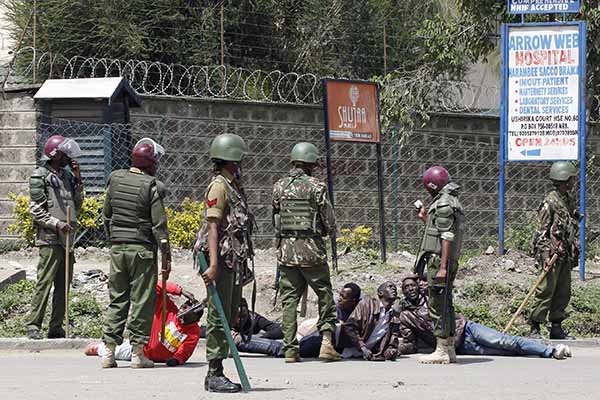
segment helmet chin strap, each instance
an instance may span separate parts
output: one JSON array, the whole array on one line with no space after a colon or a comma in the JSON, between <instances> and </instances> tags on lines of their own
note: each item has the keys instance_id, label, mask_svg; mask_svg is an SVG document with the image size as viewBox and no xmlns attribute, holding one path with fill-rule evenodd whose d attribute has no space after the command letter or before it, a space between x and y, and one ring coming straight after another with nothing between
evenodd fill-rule
<instances>
[{"instance_id":1,"label":"helmet chin strap","mask_svg":"<svg viewBox=\"0 0 600 400\"><path fill-rule=\"evenodd\" d=\"M243 175L243 171L242 168L241 163L235 163L233 164L237 166L235 173L234 171L234 175L237 180L241 180Z\"/></svg>"}]
</instances>

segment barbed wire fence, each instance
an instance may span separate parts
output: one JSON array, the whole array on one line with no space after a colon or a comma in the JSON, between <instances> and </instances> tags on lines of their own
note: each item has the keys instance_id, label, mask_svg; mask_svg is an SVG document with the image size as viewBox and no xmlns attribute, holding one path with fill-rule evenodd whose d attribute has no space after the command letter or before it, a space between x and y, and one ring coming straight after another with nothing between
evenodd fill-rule
<instances>
[{"instance_id":1,"label":"barbed wire fence","mask_svg":"<svg viewBox=\"0 0 600 400\"><path fill-rule=\"evenodd\" d=\"M61 134L79 141L86 155L82 159L82 172L88 195L101 196L107 177L113 169L129 167L131 148L136 141L145 136L152 137L165 146L167 153L162 159L157 176L168 188L165 205L178 210L184 200L202 201L204 190L212 174L212 165L209 155L210 142L216 135L227 132L239 133L248 143L249 153L243 163L243 180L252 210L256 216L258 228L255 237L258 247L272 246L271 197L273 184L289 171L289 152L297 141L309 141L316 144L322 155L325 151L322 126L316 125L283 127L277 124L169 118L143 118L126 125L116 124L106 125L75 121L57 120L40 127L40 143L51 134ZM429 165L440 164L446 166L461 188L461 199L466 210L467 228L464 247L468 249L481 249L497 243L498 211L498 137L490 132L475 133L453 129L447 124L439 129L422 128L412 133L403 145L399 142L397 129L383 137L383 150L386 233L389 248L395 251L416 248L423 228L415 216L413 202L417 199L427 200L419 178ZM337 219L339 228L355 228L361 225L373 228L372 245L378 246L378 209L375 147L362 144L337 142L332 147L332 164ZM506 176L507 226L511 232L528 232L533 216L545 194L551 187L547 177L549 163L521 165L509 163ZM600 174L595 156L600 150L600 141L595 138L590 143L590 167L588 175L588 226L597 226L600 222L600 205L596 199L600 189ZM78 246L105 246L100 213L96 227L80 232ZM462 118L458 121L467 120L476 125L480 122L474 117ZM326 169L320 169L316 175L325 180ZM443 125L444 115L436 117Z\"/></svg>"},{"instance_id":2,"label":"barbed wire fence","mask_svg":"<svg viewBox=\"0 0 600 400\"><path fill-rule=\"evenodd\" d=\"M311 73L301 73L233 67L222 65L194 65L168 64L143 60L126 60L76 56L69 57L28 47L16 51L12 65L0 66L0 78L3 90L26 83L32 84L28 77L35 67L40 81L47 79L66 79L112 77L125 77L137 94L145 96L214 99L225 99L256 102L301 104L322 104L322 77ZM426 105L431 112L498 114L501 95L499 86L489 86L462 81L447 80L441 77L434 79L425 79L416 71L398 75L390 84L404 89L405 97L423 97L435 100ZM588 119L592 122L597 121L600 114L600 94L594 94L589 100ZM14 65L19 65L18 73ZM594 93L600 93L599 87Z\"/></svg>"},{"instance_id":3,"label":"barbed wire fence","mask_svg":"<svg viewBox=\"0 0 600 400\"><path fill-rule=\"evenodd\" d=\"M125 77L137 94L146 96L236 100L258 102L302 104L322 104L321 76L309 73L284 72L280 70L266 70L218 65L196 65L168 64L144 60L122 60L114 58L101 58L76 56L68 57L26 46L15 53L12 65L0 66L0 80L3 90L25 83L31 84L29 77L35 67L39 82L48 79L66 79L112 77ZM497 116L501 96L499 87L449 80L439 77L433 80L420 79L417 73L408 72L395 78L393 84L405 88L406 93L414 95L421 93L427 98L437 93L436 101L428 105L432 112L467 113L488 113ZM600 114L600 94L594 94L589 101L589 121L597 121ZM19 65L18 71L13 65ZM600 93L599 87L594 93Z\"/></svg>"},{"instance_id":4,"label":"barbed wire fence","mask_svg":"<svg viewBox=\"0 0 600 400\"><path fill-rule=\"evenodd\" d=\"M19 75L29 76L35 65L40 81L47 79L66 79L112 77L124 77L129 81L133 89L140 95L148 96L221 99L276 103L311 104L322 104L322 95L321 76L309 73L284 72L279 70L266 71L258 69L241 68L222 65L192 65L170 64L140 60L126 60L75 56L65 57L54 53L44 52L29 47L19 50L15 55L14 64L20 65L19 73L15 68L5 69L6 84L9 89L12 82L18 82ZM398 79L398 84L404 86L406 90L415 93L436 93L443 91L445 95L436 106L440 111L453 112L481 112L482 109L495 110L499 107L499 88L495 86L474 85L465 82L440 79L435 81L424 81L409 73Z\"/></svg>"}]
</instances>

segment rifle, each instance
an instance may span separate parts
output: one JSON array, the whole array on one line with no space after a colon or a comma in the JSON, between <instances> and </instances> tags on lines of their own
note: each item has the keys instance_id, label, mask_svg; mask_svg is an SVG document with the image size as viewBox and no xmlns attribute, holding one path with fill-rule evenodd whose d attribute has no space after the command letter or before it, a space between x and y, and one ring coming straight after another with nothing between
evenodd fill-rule
<instances>
[{"instance_id":1,"label":"rifle","mask_svg":"<svg viewBox=\"0 0 600 400\"><path fill-rule=\"evenodd\" d=\"M308 289L308 285L307 285L303 293L301 298L300 313L300 317L306 317L307 309L307 303Z\"/></svg>"},{"instance_id":2,"label":"rifle","mask_svg":"<svg viewBox=\"0 0 600 400\"><path fill-rule=\"evenodd\" d=\"M232 336L231 331L223 306L216 288L215 282L212 282L207 288L209 292L223 326L224 331L230 350L230 352L234 360L235 364L241 383L244 392L250 392L251 387L237 348ZM205 272L208 268L208 266L204 253L199 250L197 258L201 273Z\"/></svg>"},{"instance_id":3,"label":"rifle","mask_svg":"<svg viewBox=\"0 0 600 400\"><path fill-rule=\"evenodd\" d=\"M276 270L274 285L275 293L272 302L272 306L275 307L277 303L278 296L279 290L280 272L279 265L277 265Z\"/></svg>"}]
</instances>

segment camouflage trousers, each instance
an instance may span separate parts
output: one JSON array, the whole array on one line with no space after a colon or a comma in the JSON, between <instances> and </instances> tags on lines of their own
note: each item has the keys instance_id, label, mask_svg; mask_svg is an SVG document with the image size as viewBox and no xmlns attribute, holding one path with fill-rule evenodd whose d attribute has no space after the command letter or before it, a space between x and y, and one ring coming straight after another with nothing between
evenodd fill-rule
<instances>
[{"instance_id":1,"label":"camouflage trousers","mask_svg":"<svg viewBox=\"0 0 600 400\"><path fill-rule=\"evenodd\" d=\"M336 318L335 307L330 277L329 268L327 264L310 267L293 267L279 266L281 274L280 285L280 292L283 311L282 322L282 326L284 337L284 352L286 357L299 357L299 343L296 335L297 331L297 307L303 293L308 285L316 294L318 298L319 316L317 327L320 332L334 332L335 328Z\"/></svg>"},{"instance_id":2,"label":"camouflage trousers","mask_svg":"<svg viewBox=\"0 0 600 400\"><path fill-rule=\"evenodd\" d=\"M571 295L571 270L574 264L567 259L558 258L536 290L535 295L535 299L530 317L532 321L544 323L548 317L548 321L557 323L563 321L566 317L565 311L570 301ZM547 256L542 256L538 258L538 266L540 270L547 260Z\"/></svg>"},{"instance_id":3,"label":"camouflage trousers","mask_svg":"<svg viewBox=\"0 0 600 400\"><path fill-rule=\"evenodd\" d=\"M458 266L458 262L451 262L447 273L450 273L449 286L446 287L446 279L438 280L434 278L440 269L440 259L438 255L433 255L428 259L427 266L428 296L428 301L429 313L433 323L433 332L435 337L444 338L455 336L456 331L455 312L453 304L453 283L457 272Z\"/></svg>"}]
</instances>

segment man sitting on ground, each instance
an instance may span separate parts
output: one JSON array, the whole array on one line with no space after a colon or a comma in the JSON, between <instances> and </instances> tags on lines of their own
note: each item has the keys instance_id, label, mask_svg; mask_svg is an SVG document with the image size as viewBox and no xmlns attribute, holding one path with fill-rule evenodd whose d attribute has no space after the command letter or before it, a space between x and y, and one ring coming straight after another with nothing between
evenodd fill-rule
<instances>
[{"instance_id":1,"label":"man sitting on ground","mask_svg":"<svg viewBox=\"0 0 600 400\"><path fill-rule=\"evenodd\" d=\"M538 341L504 334L486 326L467 320L461 315L456 314L456 334L455 353L463 355L516 356L536 355L545 358L563 359L572 355L568 346L561 344L554 346L548 346ZM429 315L426 293L419 288L417 276L409 275L402 280L402 289L404 297L403 309L399 317L401 341L399 347L400 354L415 354L418 350L418 340L433 348L436 342L433 333L433 323Z\"/></svg>"},{"instance_id":2,"label":"man sitting on ground","mask_svg":"<svg viewBox=\"0 0 600 400\"><path fill-rule=\"evenodd\" d=\"M344 334L345 330L345 324L361 299L361 289L354 281L346 284L340 289L336 304L336 315L337 319L336 328L333 337L333 346L340 355L343 349L351 344L348 340L348 335ZM317 328L317 319L304 321L298 328L298 336L302 336L299 340L300 350L300 356L308 358L318 357L318 355L322 339L321 335Z\"/></svg>"},{"instance_id":3,"label":"man sitting on ground","mask_svg":"<svg viewBox=\"0 0 600 400\"><path fill-rule=\"evenodd\" d=\"M179 309L173 301L167 296L166 307L167 311L165 327L165 339L161 341L162 307L162 283L160 280L156 287L157 297L149 343L144 348L144 355L149 359L155 362L166 363L168 367L183 365L192 355L200 338L200 328L198 323L203 314L204 305L197 302L191 293L172 283L167 283L166 294L177 296L182 295L188 299ZM132 345L126 341L115 349L115 360L131 361ZM102 357L105 352L104 344L101 342L88 345L84 353L89 356L97 355Z\"/></svg>"},{"instance_id":4,"label":"man sitting on ground","mask_svg":"<svg viewBox=\"0 0 600 400\"><path fill-rule=\"evenodd\" d=\"M344 334L349 338L351 346L344 348L342 358L356 358L361 357L366 360L378 361L395 360L398 353L398 328L396 311L393 306L397 298L397 287L392 281L386 281L378 287L377 294L378 298L364 296L360 301L346 322Z\"/></svg>"}]
</instances>

